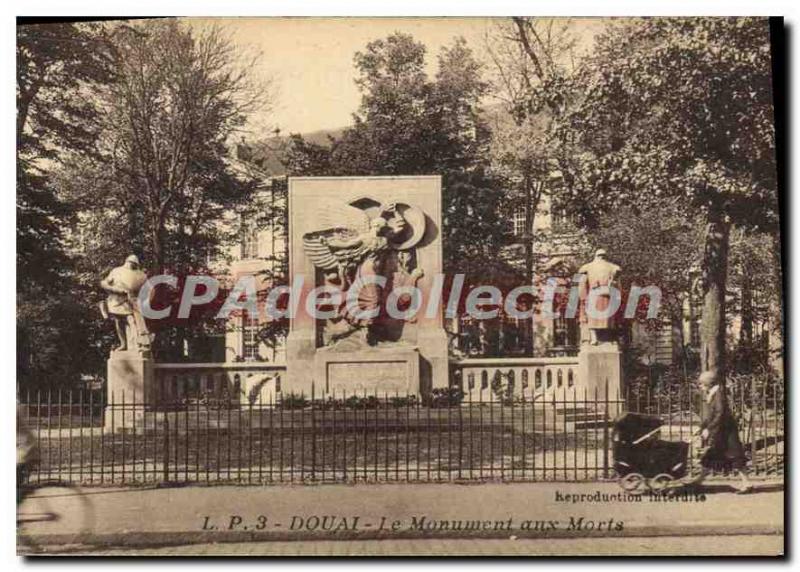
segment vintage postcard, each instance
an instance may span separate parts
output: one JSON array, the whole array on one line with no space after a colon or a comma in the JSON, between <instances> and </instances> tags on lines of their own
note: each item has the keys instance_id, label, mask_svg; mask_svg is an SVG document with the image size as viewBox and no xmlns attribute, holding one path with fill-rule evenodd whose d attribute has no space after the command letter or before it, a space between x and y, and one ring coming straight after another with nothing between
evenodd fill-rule
<instances>
[{"instance_id":1,"label":"vintage postcard","mask_svg":"<svg viewBox=\"0 0 800 572\"><path fill-rule=\"evenodd\" d=\"M182 18L17 22L17 553L26 555L433 556L781 556L784 552L785 396L780 186L783 20L757 17L613 18Z\"/></svg>"}]
</instances>

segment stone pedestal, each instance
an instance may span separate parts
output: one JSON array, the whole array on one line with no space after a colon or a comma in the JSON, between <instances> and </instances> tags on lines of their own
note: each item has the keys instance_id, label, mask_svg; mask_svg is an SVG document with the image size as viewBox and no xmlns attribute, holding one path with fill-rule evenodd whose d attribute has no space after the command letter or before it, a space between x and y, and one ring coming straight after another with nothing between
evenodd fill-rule
<instances>
[{"instance_id":1,"label":"stone pedestal","mask_svg":"<svg viewBox=\"0 0 800 572\"><path fill-rule=\"evenodd\" d=\"M413 347L405 348L394 347L390 348L373 348L344 352L339 352L327 349L318 350L314 357L314 369L315 391L323 391L327 394L339 397L355 395L364 396L392 397L396 395L419 394L420 388L420 355L418 349Z\"/></svg>"},{"instance_id":2,"label":"stone pedestal","mask_svg":"<svg viewBox=\"0 0 800 572\"><path fill-rule=\"evenodd\" d=\"M141 416L145 405L152 406L156 398L155 387L154 361L149 354L143 354L138 351L113 351L107 362L107 405L105 413L105 427L112 430L122 427L128 427L134 424L134 419L138 420Z\"/></svg>"},{"instance_id":3,"label":"stone pedestal","mask_svg":"<svg viewBox=\"0 0 800 572\"><path fill-rule=\"evenodd\" d=\"M593 400L596 392L598 400L604 400L606 396L606 387L608 387L608 400L614 400L623 399L622 360L622 353L617 343L611 342L607 342L594 345L587 343L582 344L578 355L579 363L579 380L587 389L589 398Z\"/></svg>"},{"instance_id":4,"label":"stone pedestal","mask_svg":"<svg viewBox=\"0 0 800 572\"><path fill-rule=\"evenodd\" d=\"M443 328L419 332L417 340L421 354L425 358L421 361L420 370L419 390L421 394L428 394L432 388L446 388L449 384L449 367L448 338Z\"/></svg>"},{"instance_id":5,"label":"stone pedestal","mask_svg":"<svg viewBox=\"0 0 800 572\"><path fill-rule=\"evenodd\" d=\"M290 331L286 341L287 382L281 391L285 395L294 393L310 395L314 384L314 372L315 356L317 349L314 331L306 330L300 331Z\"/></svg>"}]
</instances>

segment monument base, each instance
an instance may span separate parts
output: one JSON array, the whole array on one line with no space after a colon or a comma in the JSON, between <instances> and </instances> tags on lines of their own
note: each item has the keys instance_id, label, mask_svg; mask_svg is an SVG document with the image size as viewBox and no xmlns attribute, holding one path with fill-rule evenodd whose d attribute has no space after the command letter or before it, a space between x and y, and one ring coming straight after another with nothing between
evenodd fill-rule
<instances>
[{"instance_id":1,"label":"monument base","mask_svg":"<svg viewBox=\"0 0 800 572\"><path fill-rule=\"evenodd\" d=\"M153 406L155 398L155 385L154 362L151 356L140 351L113 351L107 362L107 405L105 413L105 427L109 429L132 426L141 416L145 405Z\"/></svg>"},{"instance_id":2,"label":"monument base","mask_svg":"<svg viewBox=\"0 0 800 572\"><path fill-rule=\"evenodd\" d=\"M291 393L310 395L313 384L315 354L317 350L315 337L312 331L291 331L287 337L286 344L286 360L287 364L286 381L282 388L283 396Z\"/></svg>"},{"instance_id":3,"label":"monument base","mask_svg":"<svg viewBox=\"0 0 800 572\"><path fill-rule=\"evenodd\" d=\"M587 390L591 400L597 395L598 400L623 400L622 363L622 353L617 343L613 342L605 342L594 345L587 343L582 344L578 355L579 365L579 378Z\"/></svg>"},{"instance_id":4,"label":"monument base","mask_svg":"<svg viewBox=\"0 0 800 572\"><path fill-rule=\"evenodd\" d=\"M321 349L316 352L314 358L314 368L315 394L320 395L342 397L346 395L388 397L420 394L420 353L416 347L408 346L401 347L393 346L383 348L379 347L343 352L338 352L333 349Z\"/></svg>"},{"instance_id":5,"label":"monument base","mask_svg":"<svg viewBox=\"0 0 800 572\"><path fill-rule=\"evenodd\" d=\"M421 330L418 335L417 340L421 356L420 393L427 395L433 388L447 388L450 384L449 358L448 347L449 342L446 332L442 327L429 330Z\"/></svg>"}]
</instances>

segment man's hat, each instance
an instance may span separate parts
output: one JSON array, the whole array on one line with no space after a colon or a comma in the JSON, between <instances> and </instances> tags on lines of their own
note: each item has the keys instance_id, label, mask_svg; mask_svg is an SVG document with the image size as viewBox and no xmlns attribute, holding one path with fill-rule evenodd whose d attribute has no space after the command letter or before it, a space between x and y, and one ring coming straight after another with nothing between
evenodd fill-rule
<instances>
[{"instance_id":1,"label":"man's hat","mask_svg":"<svg viewBox=\"0 0 800 572\"><path fill-rule=\"evenodd\" d=\"M131 254L126 258L125 262L133 262L138 265L140 265L140 262L137 256L133 254Z\"/></svg>"},{"instance_id":2,"label":"man's hat","mask_svg":"<svg viewBox=\"0 0 800 572\"><path fill-rule=\"evenodd\" d=\"M606 250L601 248L602 249L598 249L595 253L595 256L606 256L607 254Z\"/></svg>"}]
</instances>

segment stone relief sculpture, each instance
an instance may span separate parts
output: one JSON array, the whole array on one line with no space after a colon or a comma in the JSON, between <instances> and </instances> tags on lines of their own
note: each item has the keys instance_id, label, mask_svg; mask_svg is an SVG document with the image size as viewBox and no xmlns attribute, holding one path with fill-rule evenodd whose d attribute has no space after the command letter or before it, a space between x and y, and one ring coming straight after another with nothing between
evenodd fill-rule
<instances>
[{"instance_id":1,"label":"stone relief sculpture","mask_svg":"<svg viewBox=\"0 0 800 572\"><path fill-rule=\"evenodd\" d=\"M415 248L423 237L425 229L425 214L418 208L402 203L379 204L368 198L351 204L331 202L319 206L315 222L316 229L303 235L304 250L316 268L322 271L325 283L341 290L343 302L338 309L338 315L326 327L325 345L331 345L360 331L368 345L376 345L381 342L393 341L391 333L386 331L389 319L384 315L384 294L396 286L414 286L423 275L423 270L417 266ZM350 310L347 306L348 291L354 286L358 288L356 307ZM386 279L386 286L382 287L374 282L376 275ZM377 317L363 317L376 309Z\"/></svg>"}]
</instances>

